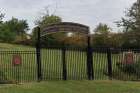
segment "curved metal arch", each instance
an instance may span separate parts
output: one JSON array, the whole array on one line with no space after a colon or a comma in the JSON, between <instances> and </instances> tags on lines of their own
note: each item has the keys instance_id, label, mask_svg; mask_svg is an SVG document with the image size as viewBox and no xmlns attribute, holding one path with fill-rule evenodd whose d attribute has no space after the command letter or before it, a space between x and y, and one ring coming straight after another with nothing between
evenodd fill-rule
<instances>
[{"instance_id":1,"label":"curved metal arch","mask_svg":"<svg viewBox=\"0 0 140 93\"><path fill-rule=\"evenodd\" d=\"M87 36L87 50L86 48L87 52L87 75L89 80L93 80L94 78L94 70L92 64L93 66L93 54L90 41L91 40L89 32L89 27L84 25L75 23L67 22L61 22L63 23L54 24L47 27L41 32L43 33L40 33L40 27L38 27L38 37L36 47L37 55L36 55L38 67L37 70L38 68L37 72L38 70L38 81L42 80L42 76L41 63L41 44L40 40L42 36L47 35L49 33L56 32L60 32L64 30L66 32L75 32L82 33ZM67 78L67 74L65 58L65 45L62 49L64 50L62 50L63 52L63 79L66 80ZM59 28L63 28L63 30L61 29Z\"/></svg>"},{"instance_id":2,"label":"curved metal arch","mask_svg":"<svg viewBox=\"0 0 140 93\"><path fill-rule=\"evenodd\" d=\"M60 32L72 32L77 33L78 32L79 33L88 35L89 33L89 27L85 25L77 23L69 22L60 22L62 23L53 24L48 26L44 29L43 30L42 32L41 30L41 37L46 36L46 35L55 33Z\"/></svg>"}]
</instances>

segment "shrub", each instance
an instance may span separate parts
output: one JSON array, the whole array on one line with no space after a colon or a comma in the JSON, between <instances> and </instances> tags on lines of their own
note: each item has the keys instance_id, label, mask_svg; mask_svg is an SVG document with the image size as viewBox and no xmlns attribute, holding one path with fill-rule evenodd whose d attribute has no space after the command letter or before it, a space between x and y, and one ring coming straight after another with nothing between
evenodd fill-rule
<instances>
[{"instance_id":1,"label":"shrub","mask_svg":"<svg viewBox=\"0 0 140 93\"><path fill-rule=\"evenodd\" d=\"M7 78L4 72L2 71L0 71L0 84L8 80L7 79Z\"/></svg>"},{"instance_id":2,"label":"shrub","mask_svg":"<svg viewBox=\"0 0 140 93\"><path fill-rule=\"evenodd\" d=\"M135 76L138 80L140 77L140 62L137 62L129 64L122 63L118 63L117 65L118 69L122 72L120 73L124 72L123 73L128 75L129 76Z\"/></svg>"}]
</instances>

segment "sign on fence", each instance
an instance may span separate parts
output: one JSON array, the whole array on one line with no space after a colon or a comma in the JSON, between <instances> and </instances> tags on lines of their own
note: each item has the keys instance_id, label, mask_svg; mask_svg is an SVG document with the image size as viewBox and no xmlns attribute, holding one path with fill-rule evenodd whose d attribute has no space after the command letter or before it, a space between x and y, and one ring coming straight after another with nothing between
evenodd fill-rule
<instances>
[{"instance_id":1,"label":"sign on fence","mask_svg":"<svg viewBox=\"0 0 140 93\"><path fill-rule=\"evenodd\" d=\"M22 64L21 56L19 55L13 55L13 58L12 63L14 66L18 66Z\"/></svg>"},{"instance_id":2,"label":"sign on fence","mask_svg":"<svg viewBox=\"0 0 140 93\"><path fill-rule=\"evenodd\" d=\"M124 63L126 64L130 64L134 63L134 56L133 52L126 52L124 56Z\"/></svg>"}]
</instances>

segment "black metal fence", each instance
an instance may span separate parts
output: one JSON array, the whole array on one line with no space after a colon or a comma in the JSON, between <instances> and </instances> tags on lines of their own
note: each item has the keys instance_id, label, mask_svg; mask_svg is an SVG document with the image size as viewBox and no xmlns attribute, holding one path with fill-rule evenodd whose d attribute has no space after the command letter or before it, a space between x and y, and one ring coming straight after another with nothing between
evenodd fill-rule
<instances>
[{"instance_id":1,"label":"black metal fence","mask_svg":"<svg viewBox=\"0 0 140 93\"><path fill-rule=\"evenodd\" d=\"M103 80L110 79L123 80L139 80L140 78L140 49L125 49L97 48L91 48L90 52L91 50L90 57L87 51L89 51L88 49L82 48L49 48L45 49L41 49L40 54L41 52L40 59L37 58L38 54L38 51L32 50L34 51L0 51L0 82L27 82L31 81L50 80ZM87 58L91 57L91 59ZM40 61L40 63L37 62Z\"/></svg>"},{"instance_id":2,"label":"black metal fence","mask_svg":"<svg viewBox=\"0 0 140 93\"><path fill-rule=\"evenodd\" d=\"M0 81L1 83L6 82L14 82L12 83L21 82L25 82L37 80L37 71L36 56L36 52L34 51L0 51ZM13 57L17 56L17 59ZM17 60L19 59L21 58L21 60Z\"/></svg>"}]
</instances>

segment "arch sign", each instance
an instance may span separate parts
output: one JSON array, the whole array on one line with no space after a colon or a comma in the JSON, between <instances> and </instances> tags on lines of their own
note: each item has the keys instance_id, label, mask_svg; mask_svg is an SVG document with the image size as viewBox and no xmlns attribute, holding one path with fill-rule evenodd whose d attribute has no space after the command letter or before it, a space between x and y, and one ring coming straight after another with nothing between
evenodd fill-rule
<instances>
[{"instance_id":1,"label":"arch sign","mask_svg":"<svg viewBox=\"0 0 140 93\"><path fill-rule=\"evenodd\" d=\"M66 32L70 33L68 32L84 34L87 38L87 46L86 50L87 54L87 69L88 67L87 71L88 79L90 80L94 78L93 73L94 75L93 70L93 69L91 65L94 63L92 63L93 61L93 55L91 46L90 42L89 27L81 24L68 22L60 22L62 23L54 24L50 25L45 28L44 30L40 31L40 27L37 27L38 31L37 33L38 33L37 39L36 50L37 51L36 54L38 55L36 55L38 66L37 64L38 68L37 70L38 72L38 80L40 81L42 79L41 68L41 37L46 36L46 35L55 33L60 32ZM63 64L63 79L66 80L67 78L67 70L66 66L65 57L66 51L64 47L62 47L62 52L63 56L62 54L63 60L62 58Z\"/></svg>"},{"instance_id":2,"label":"arch sign","mask_svg":"<svg viewBox=\"0 0 140 93\"><path fill-rule=\"evenodd\" d=\"M77 33L88 34L89 32L89 27L81 24L68 22L60 22L62 23L54 24L50 25L45 28L41 33L41 36L45 36L45 35L59 32L72 32L76 33L79 32Z\"/></svg>"}]
</instances>

